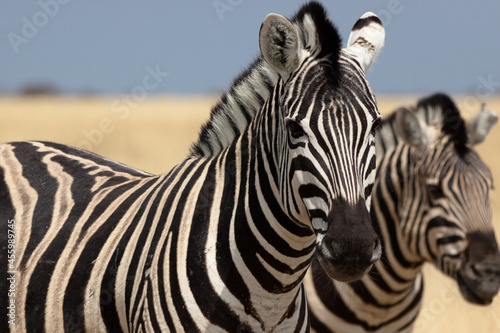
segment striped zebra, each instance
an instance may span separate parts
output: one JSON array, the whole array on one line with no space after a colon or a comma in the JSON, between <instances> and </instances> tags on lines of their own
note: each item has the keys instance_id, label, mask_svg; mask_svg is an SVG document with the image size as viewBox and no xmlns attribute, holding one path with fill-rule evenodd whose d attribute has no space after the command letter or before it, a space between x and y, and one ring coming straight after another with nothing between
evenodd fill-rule
<instances>
[{"instance_id":1,"label":"striped zebra","mask_svg":"<svg viewBox=\"0 0 500 333\"><path fill-rule=\"evenodd\" d=\"M483 141L497 120L497 113L483 110L469 121L464 121L454 103L446 94L436 94L419 101L416 107L399 109L382 122L382 126L376 137L378 160L371 215L375 226L383 245L382 258L364 278L352 284L346 284L331 280L323 271L317 261L313 261L312 268L304 280L309 304L312 329L317 332L410 332L421 306L423 290L422 267L425 262L431 262L443 273L455 279L464 298L468 301L478 304L490 304L500 287L500 255L492 226L489 193L492 186L492 175L472 146Z\"/></svg>"},{"instance_id":2,"label":"striped zebra","mask_svg":"<svg viewBox=\"0 0 500 333\"><path fill-rule=\"evenodd\" d=\"M14 242L2 232L0 260L7 269L0 272L2 291L15 279L13 295L0 294L2 304L15 303L14 319L10 310L2 306L2 317L12 319L14 326L2 320L0 330L21 332L106 331L146 332L161 331L192 332L301 332L309 330L307 306L301 283L316 251L330 276L347 281L360 278L380 256L380 242L372 229L367 207L375 174L375 155L374 130L380 118L373 95L364 75L384 42L384 31L375 15L367 14L359 20L352 33L356 37L341 51L339 34L321 6L314 2L303 6L291 21L276 14L268 15L261 27L259 41L264 61L279 76L270 93L245 126L227 142L206 135L217 123L217 113L230 107L238 89L234 86L216 108L196 147L213 147L215 142L227 144L209 156L192 155L167 173L155 176L75 148L49 142L19 142L0 145L0 219L13 228ZM235 84L253 81L244 74ZM13 259L6 254L15 246Z\"/></svg>"}]
</instances>

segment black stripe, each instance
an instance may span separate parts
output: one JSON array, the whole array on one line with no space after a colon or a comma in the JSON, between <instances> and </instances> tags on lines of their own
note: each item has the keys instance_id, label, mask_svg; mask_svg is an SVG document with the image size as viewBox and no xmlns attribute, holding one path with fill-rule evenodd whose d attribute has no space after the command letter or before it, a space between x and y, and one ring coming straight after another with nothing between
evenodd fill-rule
<instances>
[{"instance_id":1,"label":"black stripe","mask_svg":"<svg viewBox=\"0 0 500 333\"><path fill-rule=\"evenodd\" d=\"M129 240L137 228L149 202L153 198L154 188L151 193L146 197L139 208L130 225L123 234L115 249L112 257L109 262L102 280L101 289L101 299L100 306L103 319L106 326L110 331L117 331L121 330L118 314L116 311L116 300L114 297L115 291L114 287L116 282L116 276L118 265L122 259ZM129 268L126 278L126 286L132 286L135 276L131 274L135 269L137 262L132 260L131 265L132 269ZM127 303L126 305L127 313L130 313L130 302L131 296L129 293L130 289L126 287L125 290ZM141 233L139 244L144 244L144 237ZM149 184L144 186L143 192L149 187ZM154 203L152 211L158 206ZM146 225L143 231L149 229ZM154 199L158 200L158 197ZM166 187L165 183L163 186Z\"/></svg>"},{"instance_id":2,"label":"black stripe","mask_svg":"<svg viewBox=\"0 0 500 333\"><path fill-rule=\"evenodd\" d=\"M240 274L233 261L229 244L229 233L230 223L219 223L217 231L217 246L216 250L217 264L217 270L221 279L230 292L238 298L243 305L247 314L259 320L260 319L250 299L250 291L247 287L243 277ZM240 204L236 208L235 195L235 177L230 177L226 183L226 188L222 196L219 221L230 221L235 208L236 210L236 221L245 215L245 206ZM229 162L235 160L234 150L230 149L227 153L226 174L236 174L236 165ZM241 155L242 162L239 166L242 177L247 174L247 163L248 155ZM242 181L238 198L243 198L247 190L245 183ZM248 150L248 142L244 135L241 142L242 150Z\"/></svg>"},{"instance_id":3,"label":"black stripe","mask_svg":"<svg viewBox=\"0 0 500 333\"><path fill-rule=\"evenodd\" d=\"M299 309L300 313L297 323L296 329L295 329L294 333L299 333L303 323L305 323L306 327L307 333L310 331L310 323L308 315L308 308L306 300L306 294L304 286L302 286L300 291L303 302L301 302L301 308ZM296 303L294 302L291 304L293 305Z\"/></svg>"},{"instance_id":4,"label":"black stripe","mask_svg":"<svg viewBox=\"0 0 500 333\"><path fill-rule=\"evenodd\" d=\"M85 331L84 314L84 305L87 299L87 295L85 295L85 287L89 278L96 259L100 253L102 247L111 233L117 225L116 223L129 206L133 204L148 187L144 186L135 190L102 225L85 244L85 246L73 270L65 291L63 306L64 309L72 309L73 315L78 314L78 317L74 317L71 325L75 326L77 322L79 331ZM98 206L107 207L113 203L118 196L130 189L135 187L135 183L127 183L117 187L104 198ZM114 284L106 284L103 289L101 295L94 295L94 297L100 297L102 303L105 290L109 292L109 302L113 302L114 288ZM92 214L88 221L95 225L101 218L101 214ZM79 239L75 244L83 244ZM57 242L53 242L54 245L57 246ZM37 275L33 274L34 278ZM105 211L98 209L102 212ZM56 258L54 256L49 257Z\"/></svg>"},{"instance_id":5,"label":"black stripe","mask_svg":"<svg viewBox=\"0 0 500 333\"><path fill-rule=\"evenodd\" d=\"M147 301L149 315L150 323L153 329L153 332L162 332L162 327L161 329L160 324L157 319L159 315L163 315L164 314L160 311L163 309L159 308L161 309L156 308L154 301L154 297L153 296L157 291L152 288L151 278L150 277L146 280L147 282L147 293L150 297L146 297L145 304ZM144 329L143 332L147 332L149 330Z\"/></svg>"},{"instance_id":6,"label":"black stripe","mask_svg":"<svg viewBox=\"0 0 500 333\"><path fill-rule=\"evenodd\" d=\"M135 177L140 177L151 176L151 174L145 172L141 172L134 168L109 160L91 152L76 148L61 144L41 141L39 142L47 147L51 147L55 149L59 150L65 154L72 155L82 159L85 159L93 162L100 166L105 166L111 168L115 172L119 172L128 174ZM59 152L54 152L57 154Z\"/></svg>"},{"instance_id":7,"label":"black stripe","mask_svg":"<svg viewBox=\"0 0 500 333\"><path fill-rule=\"evenodd\" d=\"M357 323L359 321L355 314L348 308L339 295L334 292L335 286L332 280L325 272L317 260L313 259L310 269L313 277L314 287L321 302L330 310L347 322L352 323ZM324 329L319 332L331 332L323 324L319 325L319 321L315 316L311 316L311 323L314 328L318 327Z\"/></svg>"},{"instance_id":8,"label":"black stripe","mask_svg":"<svg viewBox=\"0 0 500 333\"><path fill-rule=\"evenodd\" d=\"M37 162L42 160L47 153L39 153L33 145L29 143L16 143L14 151L19 162L22 166L22 177L26 179L34 190L39 194L37 200L33 214L33 221L23 221L22 223L30 223L37 227L32 227L28 243L26 246L23 259L19 264L19 269L23 270L32 253L41 241L49 229L51 223L54 204L54 195L59 185L56 179L49 174L46 164ZM85 187L81 190L85 192Z\"/></svg>"},{"instance_id":9,"label":"black stripe","mask_svg":"<svg viewBox=\"0 0 500 333\"><path fill-rule=\"evenodd\" d=\"M166 277L169 281L172 295L181 295L181 291L179 282L179 278L177 268L178 255L177 250L179 235L179 231L184 211L184 205L180 204L174 208L171 204L166 206L176 210L175 211L171 225L169 229L169 235L171 235L171 247L168 261L170 268L170 276ZM180 321L183 327L186 332L197 332L199 331L189 311L189 308L181 297L174 297L172 300L178 315ZM191 190L203 171L203 167L197 167L197 168L191 176L191 177L186 184L181 190L182 192L179 198L180 203L186 202ZM181 182L177 182L176 186L180 188ZM177 192L175 189L171 192Z\"/></svg>"},{"instance_id":10,"label":"black stripe","mask_svg":"<svg viewBox=\"0 0 500 333\"><path fill-rule=\"evenodd\" d=\"M208 233L210 217L210 210L206 208L212 206L214 197L215 181L215 163L212 163L209 168L207 176L204 180L196 206L192 221L191 231L189 237L187 262L188 282L197 304L204 315L209 319L212 324L217 325L229 331L236 331L239 324L238 316L234 313L227 303L225 303L212 287L207 271L208 271L205 249ZM224 210L233 207L223 207Z\"/></svg>"}]
</instances>

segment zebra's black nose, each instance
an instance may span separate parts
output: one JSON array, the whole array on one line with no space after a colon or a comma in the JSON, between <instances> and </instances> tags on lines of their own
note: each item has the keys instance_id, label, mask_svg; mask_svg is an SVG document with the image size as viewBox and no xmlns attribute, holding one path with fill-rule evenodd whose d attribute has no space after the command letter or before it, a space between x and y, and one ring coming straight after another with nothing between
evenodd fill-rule
<instances>
[{"instance_id":1,"label":"zebra's black nose","mask_svg":"<svg viewBox=\"0 0 500 333\"><path fill-rule=\"evenodd\" d=\"M497 294L500 288L500 257L494 258L486 258L478 262L472 263L466 263L460 271L457 278L461 292L465 299L473 303L486 305L492 303L493 299Z\"/></svg>"},{"instance_id":2,"label":"zebra's black nose","mask_svg":"<svg viewBox=\"0 0 500 333\"><path fill-rule=\"evenodd\" d=\"M344 201L338 201L334 207L332 215L329 220L329 228L318 248L318 260L329 276L334 279L345 282L348 282L360 279L370 270L373 264L380 259L382 251L380 241L372 226L370 217L363 200L355 204L351 204Z\"/></svg>"},{"instance_id":3,"label":"zebra's black nose","mask_svg":"<svg viewBox=\"0 0 500 333\"><path fill-rule=\"evenodd\" d=\"M346 251L334 252L333 247L329 247L328 245L324 244L318 251L317 257L319 262L328 275L333 279L343 282L352 282L360 279L370 270L372 266L380 257L380 250L376 253L371 251L363 251L356 253L351 252L347 253Z\"/></svg>"}]
</instances>

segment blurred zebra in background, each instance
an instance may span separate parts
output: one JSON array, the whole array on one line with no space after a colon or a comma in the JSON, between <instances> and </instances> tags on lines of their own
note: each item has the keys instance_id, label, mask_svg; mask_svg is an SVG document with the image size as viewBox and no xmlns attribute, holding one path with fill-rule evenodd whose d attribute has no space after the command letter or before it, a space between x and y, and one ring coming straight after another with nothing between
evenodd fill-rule
<instances>
[{"instance_id":1,"label":"blurred zebra in background","mask_svg":"<svg viewBox=\"0 0 500 333\"><path fill-rule=\"evenodd\" d=\"M348 281L360 278L380 256L380 245L368 216L369 198L375 175L374 132L380 118L373 95L364 74L384 43L384 30L376 16L367 13L354 26L347 49L340 50L340 36L320 4L310 3L302 8L291 21L272 13L265 19L260 32L260 45L265 61L279 76L269 95L243 128L227 139L214 111L196 147L212 147L215 142L226 144L206 157L192 155L168 173L154 176L75 148L48 142L19 142L0 145L0 220L15 221L16 257L12 272L1 271L1 290L7 290L7 273L15 278L16 327L2 321L0 330L21 332L106 331L148 332L159 331L211 332L264 331L304 332L309 330L307 306L301 282L316 251L330 277ZM2 232L0 260L6 267L7 239ZM215 126L221 131L218 139L206 134ZM7 292L0 295L3 304L9 304ZM215 109L223 111L225 99Z\"/></svg>"},{"instance_id":2,"label":"blurred zebra in background","mask_svg":"<svg viewBox=\"0 0 500 333\"><path fill-rule=\"evenodd\" d=\"M418 102L416 108L400 108L383 121L381 129L377 134L376 139L378 161L371 216L383 245L382 258L362 280L351 284L345 284L333 281L325 274L316 260L304 282L309 303L312 328L317 332L389 332L410 331L421 305L423 291L422 268L424 262L432 262L445 274L455 279L464 298L468 301L478 304L490 304L500 287L500 255L492 226L489 193L493 183L491 173L474 149L474 145L483 141L497 120L497 114L483 109L468 121L464 121L453 101L446 95L436 94Z\"/></svg>"}]
</instances>

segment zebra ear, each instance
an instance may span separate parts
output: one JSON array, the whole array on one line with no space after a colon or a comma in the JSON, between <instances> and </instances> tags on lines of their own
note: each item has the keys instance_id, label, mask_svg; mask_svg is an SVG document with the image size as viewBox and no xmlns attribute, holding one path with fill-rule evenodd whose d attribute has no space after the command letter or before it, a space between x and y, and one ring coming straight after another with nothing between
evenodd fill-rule
<instances>
[{"instance_id":1,"label":"zebra ear","mask_svg":"<svg viewBox=\"0 0 500 333\"><path fill-rule=\"evenodd\" d=\"M284 80L300 65L299 53L299 38L297 30L293 24L289 20L282 16L277 14L269 14L265 19L260 29L259 44L264 59L268 64L272 68L280 74Z\"/></svg>"},{"instance_id":2,"label":"zebra ear","mask_svg":"<svg viewBox=\"0 0 500 333\"><path fill-rule=\"evenodd\" d=\"M496 112L484 109L484 103L482 110L477 113L474 117L470 119L466 122L466 126L468 134L469 141L472 145L476 145L483 142L486 138L489 133L498 120L498 115Z\"/></svg>"},{"instance_id":3,"label":"zebra ear","mask_svg":"<svg viewBox=\"0 0 500 333\"><path fill-rule=\"evenodd\" d=\"M354 25L351 31L348 41L346 51L355 56L365 73L376 59L379 52L383 47L385 39L385 30L381 21L376 15L370 12L368 12L361 16Z\"/></svg>"},{"instance_id":4,"label":"zebra ear","mask_svg":"<svg viewBox=\"0 0 500 333\"><path fill-rule=\"evenodd\" d=\"M402 107L395 111L395 125L397 130L398 136L402 138L404 141L413 146L420 148L427 146L430 141L423 125L418 117L414 112L406 108Z\"/></svg>"}]
</instances>

